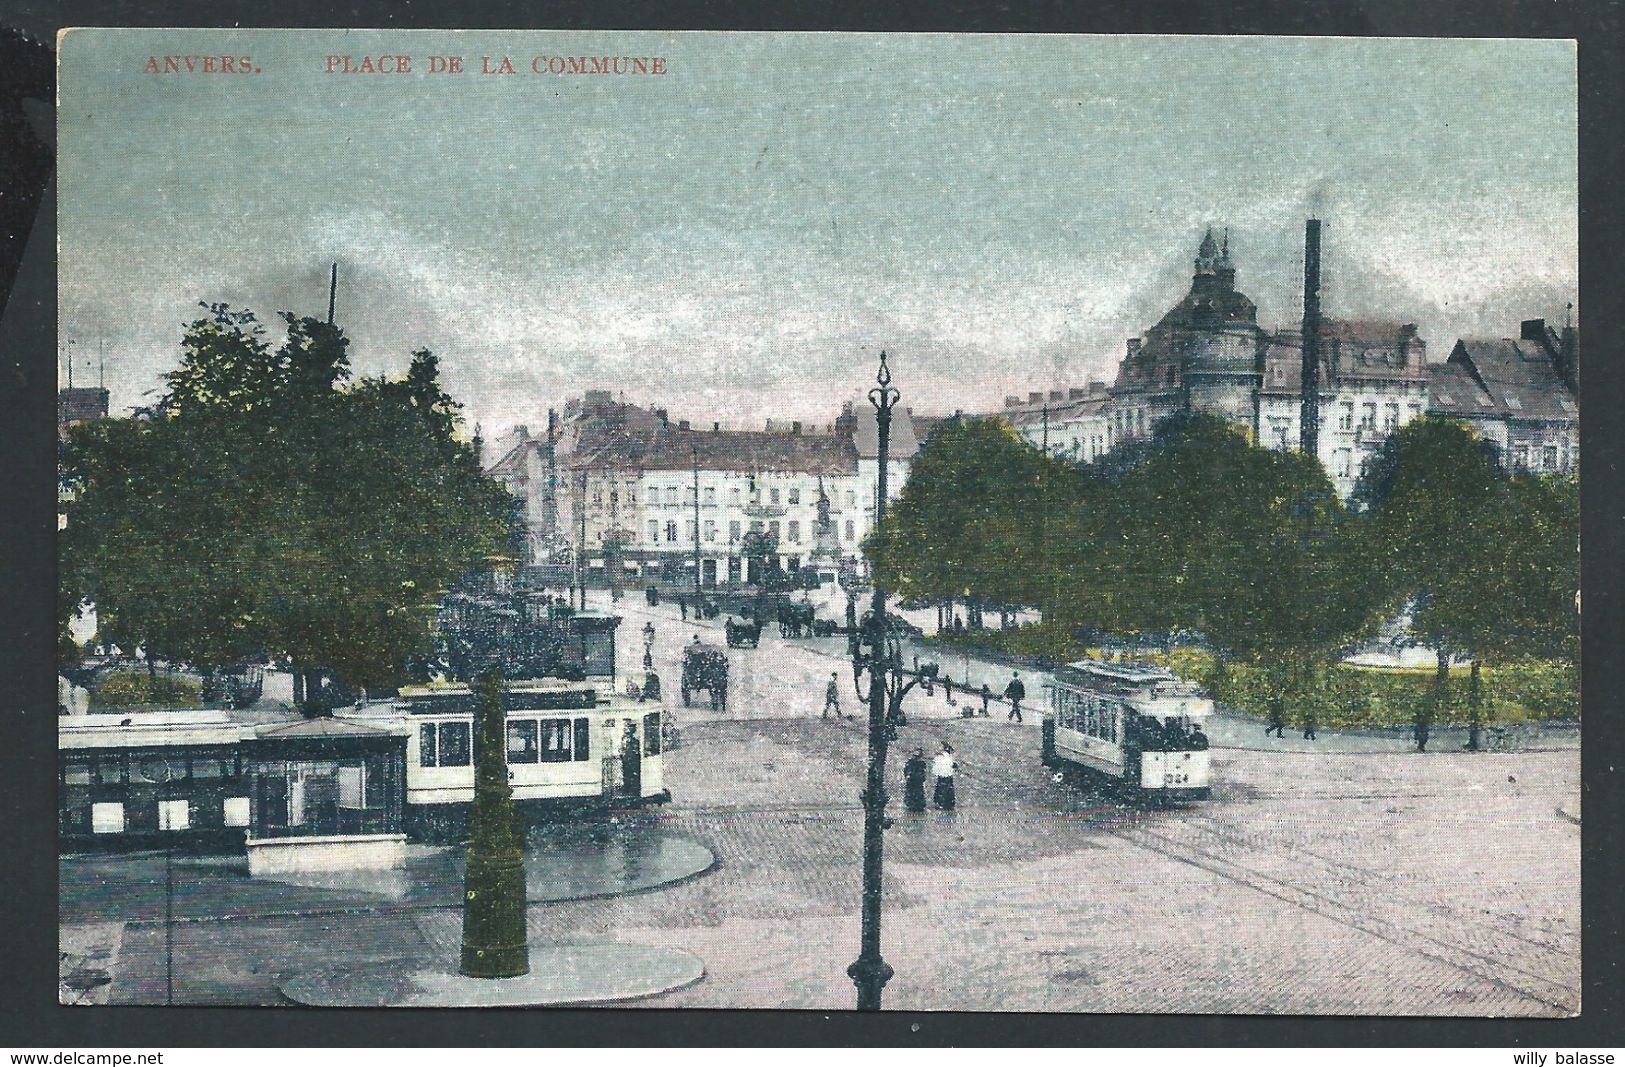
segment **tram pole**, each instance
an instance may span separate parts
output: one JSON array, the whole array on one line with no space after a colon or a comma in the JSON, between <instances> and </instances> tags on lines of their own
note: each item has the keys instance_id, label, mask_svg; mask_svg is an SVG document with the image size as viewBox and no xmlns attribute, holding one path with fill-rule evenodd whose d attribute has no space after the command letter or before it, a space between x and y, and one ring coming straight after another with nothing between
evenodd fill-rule
<instances>
[{"instance_id":1,"label":"tram pole","mask_svg":"<svg viewBox=\"0 0 1625 1067\"><path fill-rule=\"evenodd\" d=\"M885 598L875 560L871 560L873 595L868 624L869 713L867 782L863 793L864 821L862 908L860 956L846 969L857 989L857 1009L863 1012L880 1010L883 988L895 972L883 959L880 946L883 836L885 821L885 782L887 739L886 713L887 629ZM877 490L872 538L878 534L886 509L889 456L889 440L892 411L901 396L891 383L885 352L881 353L876 387L867 395L876 412L878 444Z\"/></svg>"}]
</instances>

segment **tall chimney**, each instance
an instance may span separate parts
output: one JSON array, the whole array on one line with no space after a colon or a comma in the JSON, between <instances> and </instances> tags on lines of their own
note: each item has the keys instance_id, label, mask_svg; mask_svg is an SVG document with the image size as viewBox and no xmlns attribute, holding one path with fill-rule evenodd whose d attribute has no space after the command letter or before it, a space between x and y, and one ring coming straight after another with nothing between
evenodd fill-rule
<instances>
[{"instance_id":1,"label":"tall chimney","mask_svg":"<svg viewBox=\"0 0 1625 1067\"><path fill-rule=\"evenodd\" d=\"M1320 264L1321 222L1317 219L1308 219L1305 228L1304 307L1302 329L1302 393L1300 419L1300 447L1305 455L1318 458L1321 311L1320 302Z\"/></svg>"}]
</instances>

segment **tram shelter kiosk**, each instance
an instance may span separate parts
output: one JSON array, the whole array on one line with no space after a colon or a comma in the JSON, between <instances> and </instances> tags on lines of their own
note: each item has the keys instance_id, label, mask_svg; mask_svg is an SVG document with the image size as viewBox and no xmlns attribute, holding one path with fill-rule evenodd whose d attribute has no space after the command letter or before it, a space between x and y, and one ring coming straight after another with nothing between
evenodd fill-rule
<instances>
[{"instance_id":1,"label":"tram shelter kiosk","mask_svg":"<svg viewBox=\"0 0 1625 1067\"><path fill-rule=\"evenodd\" d=\"M253 739L244 743L246 771L252 782L250 822L246 843L250 874L256 876L318 871L390 868L404 863L406 837L403 826L407 737L406 727L388 723L366 724L344 719L325 717L257 728Z\"/></svg>"}]
</instances>

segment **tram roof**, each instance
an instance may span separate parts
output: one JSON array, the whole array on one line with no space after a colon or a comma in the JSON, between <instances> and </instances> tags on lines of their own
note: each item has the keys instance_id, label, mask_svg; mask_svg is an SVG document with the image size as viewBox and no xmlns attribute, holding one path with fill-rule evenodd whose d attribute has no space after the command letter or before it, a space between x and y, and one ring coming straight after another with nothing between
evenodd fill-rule
<instances>
[{"instance_id":1,"label":"tram roof","mask_svg":"<svg viewBox=\"0 0 1625 1067\"><path fill-rule=\"evenodd\" d=\"M1095 660L1079 660L1055 671L1057 677L1067 680L1067 674L1082 675L1133 685L1145 685L1178 680L1176 675L1168 669L1151 664L1124 662L1110 662Z\"/></svg>"}]
</instances>

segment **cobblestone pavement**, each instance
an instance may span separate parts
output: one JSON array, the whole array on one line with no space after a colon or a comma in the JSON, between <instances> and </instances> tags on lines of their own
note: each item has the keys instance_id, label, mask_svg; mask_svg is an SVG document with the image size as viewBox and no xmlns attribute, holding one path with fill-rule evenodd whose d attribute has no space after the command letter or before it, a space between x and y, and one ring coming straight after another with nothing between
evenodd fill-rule
<instances>
[{"instance_id":1,"label":"cobblestone pavement","mask_svg":"<svg viewBox=\"0 0 1625 1067\"><path fill-rule=\"evenodd\" d=\"M1037 763L1038 726L959 717L938 694L914 702L891 761L894 796L903 752L951 740L962 760L957 812L908 816L899 810L886 839L884 954L898 973L884 991L887 1008L1109 1012L1200 1012L1562 1016L1579 1010L1579 827L1557 811L1580 790L1578 749L1485 753L1215 749L1216 796L1181 809L1137 809L1053 780ZM734 653L736 686L727 714L691 708L666 766L674 803L633 817L697 838L720 857L716 870L670 887L605 899L531 905L527 915L532 938L601 937L692 952L706 961L704 981L639 1003L649 1007L851 1008L855 992L844 972L859 944L861 810L858 801L866 738L860 719L818 719L831 659L773 638L758 651ZM163 1003L166 954L174 957L174 1000L183 1003L276 1003L280 976L368 964L454 968L458 912L408 904L318 906L302 897L287 913L256 918L232 900L166 930L150 918L91 929L65 911L65 930L115 964L111 1003ZM656 662L673 697L676 647L710 625L667 619L656 609ZM622 665L641 660L643 605L624 601ZM847 672L842 702L856 712Z\"/></svg>"}]
</instances>

